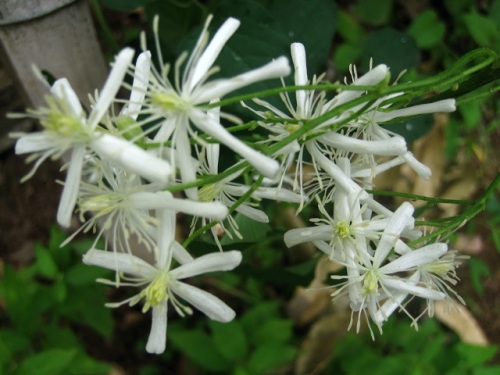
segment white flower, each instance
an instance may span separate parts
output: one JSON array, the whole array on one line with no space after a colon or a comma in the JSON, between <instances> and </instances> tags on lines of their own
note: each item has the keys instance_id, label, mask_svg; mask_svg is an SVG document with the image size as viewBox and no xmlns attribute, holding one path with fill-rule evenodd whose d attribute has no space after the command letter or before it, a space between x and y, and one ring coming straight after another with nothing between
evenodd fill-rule
<instances>
[{"instance_id":1,"label":"white flower","mask_svg":"<svg viewBox=\"0 0 500 375\"><path fill-rule=\"evenodd\" d=\"M371 207L379 208L371 198L362 203L360 199L360 194L353 193L337 185L333 191L333 217L328 213L322 202L318 202L318 207L324 218L315 218L310 220L317 226L293 229L286 232L284 238L285 244L289 247L306 242L313 242L318 249L324 252L331 258L346 260L346 258L356 258L358 253L368 253L368 241L378 242L387 226L393 213L389 210L380 212L376 216L364 218L363 213ZM415 239L422 235L420 231L413 229L414 223L413 218L408 218L406 225L402 231L401 236L410 239ZM337 163L339 168L346 176L350 177L350 161L346 158L338 158Z\"/></svg>"},{"instance_id":2,"label":"white flower","mask_svg":"<svg viewBox=\"0 0 500 375\"><path fill-rule=\"evenodd\" d=\"M116 95L134 53L132 49L126 48L117 55L113 68L90 114L86 115L75 93L66 79L60 79L55 82L51 89L52 96L47 97L48 107L32 111L28 114L40 120L43 130L38 132L21 135L16 144L16 154L34 153L28 160L38 159L32 171L26 178L30 177L44 160L48 158L56 159L66 152L71 151L70 161L67 166L67 175L57 214L57 222L65 227L69 226L72 212L76 202L85 154L89 148L102 158L115 163L123 168L134 172L151 181L165 184L170 176L171 169L168 163L155 157L131 143L125 140L103 132L98 125L107 112Z\"/></svg>"},{"instance_id":3,"label":"white flower","mask_svg":"<svg viewBox=\"0 0 500 375\"><path fill-rule=\"evenodd\" d=\"M175 66L175 85L167 79L169 67L160 59L161 71L159 72L153 67L143 113L149 115L149 121L162 121L154 140L158 142L171 141L172 151L180 155L176 157L170 157L171 161L177 160L183 183L195 181L195 170L190 161L190 137L200 141L192 125L231 149L249 162L256 169L266 177L274 178L278 174L279 164L255 150L231 134L215 119L208 116L203 106L215 101L229 93L256 82L279 77L289 74L290 70L287 59L280 57L261 67L228 79L220 79L207 82L208 78L217 70L213 65L226 42L240 25L238 20L230 18L222 25L208 44L208 27L211 17L209 17L181 75L180 68L187 56L185 54L180 57ZM154 19L155 37L158 45L158 18ZM189 198L196 199L196 189L187 189Z\"/></svg>"},{"instance_id":4,"label":"white flower","mask_svg":"<svg viewBox=\"0 0 500 375\"><path fill-rule=\"evenodd\" d=\"M375 250L371 250L371 244L367 243L367 253L356 252L356 258L334 259L347 267L347 276L332 276L332 279L345 279L343 286L331 295L336 298L345 293L347 288L353 312L368 314L381 330L383 322L398 308L402 309L407 315L411 317L404 307L403 301L409 296L415 296L430 300L438 300L446 298L444 293L426 285L419 285L418 268L437 259L447 251L447 245L440 243L432 244L404 254L394 259L390 254L398 245L402 231L411 221L412 214L414 210L410 203L403 203L395 212L387 224L382 235L376 245ZM358 331L360 321L358 317ZM410 273L407 277L401 276ZM412 316L414 325L416 321Z\"/></svg>"},{"instance_id":5,"label":"white flower","mask_svg":"<svg viewBox=\"0 0 500 375\"><path fill-rule=\"evenodd\" d=\"M143 184L138 176L106 163L101 163L102 178L96 185L82 182L78 201L81 221L85 221L85 214L90 212L89 218L80 229L86 232L97 227L98 220L101 228L96 238L96 243L104 231L108 231L111 239L114 251L132 252L129 246L129 236L134 233L140 242L150 249L155 246L157 221L150 213L151 210L166 209L198 216L221 220L227 216L228 210L226 206L218 202L205 203L175 198L169 191L159 191L160 186L156 184ZM68 239L69 241L78 231Z\"/></svg>"},{"instance_id":6,"label":"white flower","mask_svg":"<svg viewBox=\"0 0 500 375\"><path fill-rule=\"evenodd\" d=\"M187 262L172 270L172 256L175 249L174 241L175 213L169 210L163 210L160 214L164 229L159 237L158 249L155 265L147 263L141 259L130 254L107 252L94 249L84 255L83 260L85 264L98 266L117 271L124 281L123 285L142 287L141 291L133 297L116 304L107 304L111 307L116 307L126 303L134 305L143 300L143 313L152 308L152 325L146 349L149 353L163 353L166 346L167 312L169 301L180 315L191 314L192 310L178 299L179 297L207 315L211 319L223 322L230 322L235 316L235 312L221 300L213 295L182 281L187 278L210 272L231 270L240 264L242 257L240 251L232 251L208 254ZM114 281L98 280L114 286L120 286L120 280Z\"/></svg>"}]
</instances>

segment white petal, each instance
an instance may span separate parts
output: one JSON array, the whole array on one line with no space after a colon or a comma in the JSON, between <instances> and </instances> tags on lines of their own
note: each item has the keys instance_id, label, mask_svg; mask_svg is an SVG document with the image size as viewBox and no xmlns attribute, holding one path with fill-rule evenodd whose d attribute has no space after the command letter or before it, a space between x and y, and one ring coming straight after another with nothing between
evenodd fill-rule
<instances>
[{"instance_id":1,"label":"white petal","mask_svg":"<svg viewBox=\"0 0 500 375\"><path fill-rule=\"evenodd\" d=\"M98 123L108 110L122 84L125 75L134 55L134 50L129 47L122 49L116 57L111 71L102 90L99 94L98 100L89 116L88 121L90 129L95 129Z\"/></svg>"},{"instance_id":2,"label":"white petal","mask_svg":"<svg viewBox=\"0 0 500 375\"><path fill-rule=\"evenodd\" d=\"M188 183L196 181L196 168L191 159L191 147L188 136L188 132L183 130L183 129L174 133L175 155L175 160L176 164L181 176L182 183ZM184 190L188 198L195 201L198 200L198 191L196 187L195 188L191 188Z\"/></svg>"},{"instance_id":3,"label":"white petal","mask_svg":"<svg viewBox=\"0 0 500 375\"><path fill-rule=\"evenodd\" d=\"M413 218L412 215L414 211L414 207L408 202L404 202L394 213L390 219L377 246L374 257L374 266L377 267L383 262L389 252L394 246L400 235L403 230Z\"/></svg>"},{"instance_id":4,"label":"white petal","mask_svg":"<svg viewBox=\"0 0 500 375\"><path fill-rule=\"evenodd\" d=\"M233 18L229 18L225 22L218 30L205 50L196 63L192 75L189 80L189 85L188 90L190 91L202 80L217 58L225 44L238 28L240 24L239 20Z\"/></svg>"},{"instance_id":5,"label":"white petal","mask_svg":"<svg viewBox=\"0 0 500 375\"><path fill-rule=\"evenodd\" d=\"M82 168L85 152L85 146L74 147L71 154L71 158L64 186L58 208L57 217L57 222L62 226L66 228L70 226L72 214L76 203L80 186Z\"/></svg>"},{"instance_id":6,"label":"white petal","mask_svg":"<svg viewBox=\"0 0 500 375\"><path fill-rule=\"evenodd\" d=\"M171 290L210 318L217 321L226 322L233 320L236 314L233 310L217 297L200 289L179 281L171 285Z\"/></svg>"},{"instance_id":7,"label":"white petal","mask_svg":"<svg viewBox=\"0 0 500 375\"><path fill-rule=\"evenodd\" d=\"M145 97L149 82L149 77L151 61L151 54L148 50L140 54L137 59L134 72L134 78L129 101L119 115L128 116L136 120L137 120L138 115Z\"/></svg>"},{"instance_id":8,"label":"white petal","mask_svg":"<svg viewBox=\"0 0 500 375\"><path fill-rule=\"evenodd\" d=\"M434 290L414 285L406 280L402 279L383 278L379 281L387 287L397 290L401 292L406 292L422 298L433 300L440 300L445 298L446 296L444 293Z\"/></svg>"},{"instance_id":9,"label":"white petal","mask_svg":"<svg viewBox=\"0 0 500 375\"><path fill-rule=\"evenodd\" d=\"M244 158L262 174L266 177L271 178L275 178L280 170L280 167L278 162L264 155L248 146L230 133L217 121L198 110L191 113L191 119L198 128L228 147Z\"/></svg>"},{"instance_id":10,"label":"white petal","mask_svg":"<svg viewBox=\"0 0 500 375\"><path fill-rule=\"evenodd\" d=\"M152 308L152 322L150 334L148 340L146 347L146 352L154 354L160 354L164 352L166 347L167 318L168 306L167 301L162 301L160 304Z\"/></svg>"},{"instance_id":11,"label":"white petal","mask_svg":"<svg viewBox=\"0 0 500 375\"><path fill-rule=\"evenodd\" d=\"M300 43L292 43L291 46L291 51L292 59L294 67L294 82L296 86L300 86L307 85L308 81L306 60L305 47ZM307 100L307 92L304 90L296 90L297 114L298 118L304 118L305 111L308 107L306 102Z\"/></svg>"},{"instance_id":12,"label":"white petal","mask_svg":"<svg viewBox=\"0 0 500 375\"><path fill-rule=\"evenodd\" d=\"M333 232L332 227L325 225L316 227L298 228L292 229L288 231L284 234L284 241L287 247L291 247L301 243L308 242L312 242L320 240L325 241L329 241L331 237Z\"/></svg>"},{"instance_id":13,"label":"white petal","mask_svg":"<svg viewBox=\"0 0 500 375\"><path fill-rule=\"evenodd\" d=\"M219 202L204 202L192 201L188 199L182 199L174 198L170 192L138 192L130 195L129 197L129 201L132 206L145 209L167 209L192 215L197 216L214 219L220 221L226 218L229 209L223 204Z\"/></svg>"},{"instance_id":14,"label":"white petal","mask_svg":"<svg viewBox=\"0 0 500 375\"><path fill-rule=\"evenodd\" d=\"M181 244L176 241L174 241L173 246L173 256L176 260L178 262L182 265L183 264L193 261L194 259L189 253Z\"/></svg>"},{"instance_id":15,"label":"white petal","mask_svg":"<svg viewBox=\"0 0 500 375\"><path fill-rule=\"evenodd\" d=\"M135 276L148 278L154 276L157 271L152 265L139 258L128 253L124 253L110 252L96 249L92 249L83 255L83 262L84 264L97 266Z\"/></svg>"},{"instance_id":16,"label":"white petal","mask_svg":"<svg viewBox=\"0 0 500 375\"><path fill-rule=\"evenodd\" d=\"M15 147L15 152L17 155L22 154L43 151L51 148L56 146L55 139L45 132L36 132L34 133L28 133L21 136L17 141Z\"/></svg>"},{"instance_id":17,"label":"white petal","mask_svg":"<svg viewBox=\"0 0 500 375\"><path fill-rule=\"evenodd\" d=\"M395 118L402 117L425 114L433 113L446 112L452 112L456 110L455 101L454 99L445 99L437 102L419 105L411 106L413 107L404 108L387 112L376 112L374 119L375 122L382 122L391 120Z\"/></svg>"},{"instance_id":18,"label":"white petal","mask_svg":"<svg viewBox=\"0 0 500 375\"><path fill-rule=\"evenodd\" d=\"M53 86L51 88L51 92L57 97L62 100L67 102L70 106L71 110L76 118L82 118L84 114L83 109L77 95L66 78L61 78L54 82Z\"/></svg>"},{"instance_id":19,"label":"white petal","mask_svg":"<svg viewBox=\"0 0 500 375\"><path fill-rule=\"evenodd\" d=\"M287 58L282 56L259 68L247 72L229 79L216 80L206 84L200 91L200 95L195 98L196 104L200 104L208 102L216 98L220 98L231 92L235 91L241 88L260 81L282 77L290 74L290 66Z\"/></svg>"},{"instance_id":20,"label":"white petal","mask_svg":"<svg viewBox=\"0 0 500 375\"><path fill-rule=\"evenodd\" d=\"M201 274L212 272L232 270L240 264L242 259L242 254L238 251L227 251L225 252L211 253L197 258L190 262L180 266L174 270L170 271L170 276L176 279L183 279Z\"/></svg>"},{"instance_id":21,"label":"white petal","mask_svg":"<svg viewBox=\"0 0 500 375\"><path fill-rule=\"evenodd\" d=\"M406 254L387 264L379 269L382 273L389 274L409 270L426 264L435 260L447 252L447 245L443 243L434 243Z\"/></svg>"},{"instance_id":22,"label":"white petal","mask_svg":"<svg viewBox=\"0 0 500 375\"><path fill-rule=\"evenodd\" d=\"M312 141L306 142L306 146L309 151L314 159L325 172L326 173L335 180L336 184L351 194L359 195L359 199L364 199L368 198L368 194L358 185L351 179L332 161L327 158L317 147Z\"/></svg>"},{"instance_id":23,"label":"white petal","mask_svg":"<svg viewBox=\"0 0 500 375\"><path fill-rule=\"evenodd\" d=\"M402 157L411 168L418 174L421 179L428 180L432 175L432 171L426 166L420 162L414 157L412 153L408 151L408 152L403 155Z\"/></svg>"},{"instance_id":24,"label":"white petal","mask_svg":"<svg viewBox=\"0 0 500 375\"><path fill-rule=\"evenodd\" d=\"M157 268L161 269L170 268L172 256L172 246L175 240L176 226L176 214L174 211L167 209L157 209L156 213L160 223L158 229L156 264Z\"/></svg>"},{"instance_id":25,"label":"white petal","mask_svg":"<svg viewBox=\"0 0 500 375\"><path fill-rule=\"evenodd\" d=\"M252 207L245 204L240 204L236 209L236 211L247 217L251 218L253 220L264 223L268 223L269 219L267 215L262 211Z\"/></svg>"},{"instance_id":26,"label":"white petal","mask_svg":"<svg viewBox=\"0 0 500 375\"><path fill-rule=\"evenodd\" d=\"M318 141L337 149L355 153L366 154L370 154L384 156L396 156L403 155L407 150L406 143L403 137L393 137L386 140L364 140L355 138L337 133L328 133L318 137Z\"/></svg>"},{"instance_id":27,"label":"white petal","mask_svg":"<svg viewBox=\"0 0 500 375\"><path fill-rule=\"evenodd\" d=\"M169 163L164 160L158 158L152 154L132 143L124 139L108 134L103 133L94 139L91 144L92 149L103 158L112 162L124 169L137 174L147 179L152 182L159 182L163 184L167 183L171 174L171 167Z\"/></svg>"},{"instance_id":28,"label":"white petal","mask_svg":"<svg viewBox=\"0 0 500 375\"><path fill-rule=\"evenodd\" d=\"M352 85L357 86L373 86L385 79L389 70L386 65L382 64L377 66L364 75L354 82ZM364 92L362 91L344 90L325 105L328 106L332 105L337 106L341 105L361 96Z\"/></svg>"}]
</instances>

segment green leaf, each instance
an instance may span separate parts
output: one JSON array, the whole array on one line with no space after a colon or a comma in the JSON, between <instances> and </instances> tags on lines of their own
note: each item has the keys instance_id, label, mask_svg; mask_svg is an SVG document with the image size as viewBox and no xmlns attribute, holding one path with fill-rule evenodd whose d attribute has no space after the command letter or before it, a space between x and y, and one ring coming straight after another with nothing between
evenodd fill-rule
<instances>
[{"instance_id":1,"label":"green leaf","mask_svg":"<svg viewBox=\"0 0 500 375\"><path fill-rule=\"evenodd\" d=\"M226 323L222 323L210 320L209 325L212 332L212 338L216 346L217 350L221 353L224 358L231 362L239 362L245 358L248 348L247 339L241 326L237 321L233 320L232 322Z\"/></svg>"},{"instance_id":2,"label":"green leaf","mask_svg":"<svg viewBox=\"0 0 500 375\"><path fill-rule=\"evenodd\" d=\"M261 325L261 323L267 319L277 317L279 314L279 305L275 302L264 302L256 305L246 311L239 319L240 323L247 333L251 332Z\"/></svg>"},{"instance_id":3,"label":"green leaf","mask_svg":"<svg viewBox=\"0 0 500 375\"><path fill-rule=\"evenodd\" d=\"M264 320L257 326L255 326L251 332L248 332L249 340L256 346L264 345L267 343L283 344L292 338L292 321L285 319L274 318L272 319Z\"/></svg>"},{"instance_id":4,"label":"green leaf","mask_svg":"<svg viewBox=\"0 0 500 375\"><path fill-rule=\"evenodd\" d=\"M356 13L359 17L362 20L366 23L372 25L381 25L386 23L389 19L393 5L393 0L358 0L356 3Z\"/></svg>"},{"instance_id":5,"label":"green leaf","mask_svg":"<svg viewBox=\"0 0 500 375\"><path fill-rule=\"evenodd\" d=\"M362 27L351 17L351 15L343 11L338 11L337 16L337 29L339 33L344 39L346 41L356 45L362 42L364 38L364 31Z\"/></svg>"},{"instance_id":6,"label":"green leaf","mask_svg":"<svg viewBox=\"0 0 500 375\"><path fill-rule=\"evenodd\" d=\"M475 257L471 257L469 260L471 283L475 290L478 295L482 296L484 292L483 282L482 278L490 276L491 272L487 264Z\"/></svg>"},{"instance_id":7,"label":"green leaf","mask_svg":"<svg viewBox=\"0 0 500 375\"><path fill-rule=\"evenodd\" d=\"M42 246L37 244L35 247L36 260L36 264L41 275L50 279L54 279L58 274L58 268L55 262L50 253L47 249Z\"/></svg>"},{"instance_id":8,"label":"green leaf","mask_svg":"<svg viewBox=\"0 0 500 375\"><path fill-rule=\"evenodd\" d=\"M145 12L149 20L152 21L155 15L160 15L158 35L160 39L163 56L167 61L176 59L178 52L179 47L184 39L189 38L189 34L195 27L197 35L199 31L198 27L203 23L203 8L198 1L193 0L175 1L157 0L148 2L145 7ZM159 52L150 47L154 55ZM147 36L152 40L152 33Z\"/></svg>"},{"instance_id":9,"label":"green leaf","mask_svg":"<svg viewBox=\"0 0 500 375\"><path fill-rule=\"evenodd\" d=\"M430 48L436 46L442 42L445 32L445 25L439 20L435 10L426 10L417 16L413 21L408 30L408 32L415 40L419 48Z\"/></svg>"},{"instance_id":10,"label":"green leaf","mask_svg":"<svg viewBox=\"0 0 500 375\"><path fill-rule=\"evenodd\" d=\"M73 361L69 370L68 374L73 375L85 375L89 374L96 375L103 375L110 374L111 366L110 364L98 361L93 358L89 356L83 351L79 351L76 357Z\"/></svg>"},{"instance_id":11,"label":"green leaf","mask_svg":"<svg viewBox=\"0 0 500 375\"><path fill-rule=\"evenodd\" d=\"M257 375L268 373L268 372L286 364L290 362L294 359L297 350L291 346L281 346L273 343L269 343L258 347L251 355L247 365L247 368L252 374Z\"/></svg>"},{"instance_id":12,"label":"green leaf","mask_svg":"<svg viewBox=\"0 0 500 375\"><path fill-rule=\"evenodd\" d=\"M77 289L70 289L67 300L61 308L63 314L74 322L92 327L96 331L106 338L110 340L114 327L111 310L104 306L106 300L104 297L102 286L90 286L88 287L80 287Z\"/></svg>"},{"instance_id":13,"label":"green leaf","mask_svg":"<svg viewBox=\"0 0 500 375\"><path fill-rule=\"evenodd\" d=\"M297 42L304 44L307 51L307 63L310 76L323 70L324 65L328 58L328 52L335 27L336 8L334 2L319 0L294 0L292 6L288 0L278 0L271 2L267 8L255 0L244 0L236 2L232 0L223 0L217 3L216 8L210 9L215 13L214 24L221 24L229 15L240 19L241 24L238 30L228 42L217 63L225 75L238 74L251 68L255 68L268 62L272 59L281 55L290 55L290 43ZM269 84L262 83L252 86L252 90L266 88ZM315 22L311 23L312 18Z\"/></svg>"},{"instance_id":14,"label":"green leaf","mask_svg":"<svg viewBox=\"0 0 500 375\"><path fill-rule=\"evenodd\" d=\"M271 229L270 224L258 222L238 213L235 217L235 220L238 226L240 232L242 236L242 240L235 235L231 240L227 235L222 239L221 244L225 246L237 243L255 243L264 240Z\"/></svg>"},{"instance_id":15,"label":"green leaf","mask_svg":"<svg viewBox=\"0 0 500 375\"><path fill-rule=\"evenodd\" d=\"M482 113L481 109L480 102L476 101L469 101L471 102L466 102L460 105L458 108L464 120L466 130L470 131L476 129L480 122L482 117Z\"/></svg>"},{"instance_id":16,"label":"green leaf","mask_svg":"<svg viewBox=\"0 0 500 375\"><path fill-rule=\"evenodd\" d=\"M71 367L71 363L75 358L77 354L77 349L50 349L34 355L25 360L15 371L14 375L59 375L59 374L63 375L68 374Z\"/></svg>"},{"instance_id":17,"label":"green leaf","mask_svg":"<svg viewBox=\"0 0 500 375\"><path fill-rule=\"evenodd\" d=\"M270 3L270 11L271 15L276 22L274 29L275 32L281 29L285 37L287 37L287 45L285 46L288 52L290 43L298 42L304 44L307 52L306 55L308 70L310 76L323 72L325 64L327 60L331 42L336 26L336 9L335 2L331 1L317 0L293 0L292 4L287 0L276 0Z\"/></svg>"},{"instance_id":18,"label":"green leaf","mask_svg":"<svg viewBox=\"0 0 500 375\"><path fill-rule=\"evenodd\" d=\"M24 351L28 349L30 345L30 341L28 337L21 333L17 331L9 329L3 328L0 332L0 362L4 362L8 359L14 354Z\"/></svg>"},{"instance_id":19,"label":"green leaf","mask_svg":"<svg viewBox=\"0 0 500 375\"><path fill-rule=\"evenodd\" d=\"M345 43L338 46L334 51L333 60L339 71L347 72L350 64L355 64L360 57L362 53L362 49L357 46Z\"/></svg>"},{"instance_id":20,"label":"green leaf","mask_svg":"<svg viewBox=\"0 0 500 375\"><path fill-rule=\"evenodd\" d=\"M168 337L172 344L176 347L194 362L204 369L211 371L228 371L232 366L216 349L214 343L206 333L200 330L184 331L168 329Z\"/></svg>"},{"instance_id":21,"label":"green leaf","mask_svg":"<svg viewBox=\"0 0 500 375\"><path fill-rule=\"evenodd\" d=\"M464 18L466 26L470 34L474 40L479 46L484 47L489 47L493 48L500 45L498 43L500 39L500 33L495 22L491 20L486 17L480 15L473 11L472 13L465 15Z\"/></svg>"},{"instance_id":22,"label":"green leaf","mask_svg":"<svg viewBox=\"0 0 500 375\"><path fill-rule=\"evenodd\" d=\"M467 363L468 367L473 368L484 363L494 357L498 350L498 346L481 346L463 343L461 342L455 346L455 349L458 353L460 357Z\"/></svg>"},{"instance_id":23,"label":"green leaf","mask_svg":"<svg viewBox=\"0 0 500 375\"><path fill-rule=\"evenodd\" d=\"M79 263L70 268L65 275L65 279L68 284L75 287L95 284L97 278L105 278L112 273L108 270L94 266L90 266Z\"/></svg>"},{"instance_id":24,"label":"green leaf","mask_svg":"<svg viewBox=\"0 0 500 375\"><path fill-rule=\"evenodd\" d=\"M416 68L420 60L420 53L415 41L410 35L390 28L383 29L369 34L366 40L361 64L363 72L368 70L370 60L372 57L374 66L383 63L389 66L392 77L397 77L400 72L406 69Z\"/></svg>"}]
</instances>

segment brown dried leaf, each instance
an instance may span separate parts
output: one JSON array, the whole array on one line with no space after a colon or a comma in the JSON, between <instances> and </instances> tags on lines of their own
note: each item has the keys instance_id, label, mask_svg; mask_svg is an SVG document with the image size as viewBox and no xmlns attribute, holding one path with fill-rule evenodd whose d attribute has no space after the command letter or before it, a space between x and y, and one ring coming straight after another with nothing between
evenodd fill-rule
<instances>
[{"instance_id":1,"label":"brown dried leaf","mask_svg":"<svg viewBox=\"0 0 500 375\"><path fill-rule=\"evenodd\" d=\"M298 355L295 368L295 374L306 375L312 375L319 374L326 367L330 360L335 343L345 335L350 321L351 316L348 310L334 312L323 317L313 324L301 346Z\"/></svg>"},{"instance_id":2,"label":"brown dried leaf","mask_svg":"<svg viewBox=\"0 0 500 375\"><path fill-rule=\"evenodd\" d=\"M315 277L307 288L299 287L296 290L294 295L288 304L287 309L289 315L296 325L302 326L309 323L315 319L331 306L331 293L335 290L324 282L328 277L329 274L337 272L344 267L330 260L328 257L324 256L317 263L315 271Z\"/></svg>"},{"instance_id":3,"label":"brown dried leaf","mask_svg":"<svg viewBox=\"0 0 500 375\"><path fill-rule=\"evenodd\" d=\"M489 343L487 338L480 326L471 313L467 308L455 300L453 305L450 307L446 301L435 301L435 312L436 318L455 332L463 342L476 345L488 345Z\"/></svg>"}]
</instances>

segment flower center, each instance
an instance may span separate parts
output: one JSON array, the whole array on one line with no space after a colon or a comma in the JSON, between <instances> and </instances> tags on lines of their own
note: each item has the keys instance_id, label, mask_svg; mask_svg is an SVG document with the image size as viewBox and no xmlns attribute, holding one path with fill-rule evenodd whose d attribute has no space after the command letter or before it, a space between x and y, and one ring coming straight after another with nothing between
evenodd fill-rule
<instances>
[{"instance_id":1,"label":"flower center","mask_svg":"<svg viewBox=\"0 0 500 375\"><path fill-rule=\"evenodd\" d=\"M363 292L368 295L369 294L377 294L378 292L378 282L380 278L377 271L373 269L373 270L368 271L365 275L363 282Z\"/></svg>"},{"instance_id":2,"label":"flower center","mask_svg":"<svg viewBox=\"0 0 500 375\"><path fill-rule=\"evenodd\" d=\"M102 216L116 210L119 206L123 204L124 198L122 194L102 194L86 197L81 198L79 202L79 206L82 214L88 212L93 212L97 216Z\"/></svg>"},{"instance_id":3,"label":"flower center","mask_svg":"<svg viewBox=\"0 0 500 375\"><path fill-rule=\"evenodd\" d=\"M168 290L169 283L170 281L168 273L160 270L152 281L141 293L141 297L145 297L145 302L142 311L145 312L149 310L149 308L154 307L164 301L167 301L169 297Z\"/></svg>"},{"instance_id":4,"label":"flower center","mask_svg":"<svg viewBox=\"0 0 500 375\"><path fill-rule=\"evenodd\" d=\"M199 189L198 196L199 201L202 202L213 202L215 198L219 198L221 194L223 191L223 184L219 183L214 183L212 184L208 184Z\"/></svg>"},{"instance_id":5,"label":"flower center","mask_svg":"<svg viewBox=\"0 0 500 375\"><path fill-rule=\"evenodd\" d=\"M182 112L188 110L188 103L182 98L174 92L159 92L151 94L151 103L158 106L163 108L170 112Z\"/></svg>"},{"instance_id":6,"label":"flower center","mask_svg":"<svg viewBox=\"0 0 500 375\"><path fill-rule=\"evenodd\" d=\"M336 223L334 233L337 236L342 239L344 239L350 236L351 234L350 227L348 223L343 221L339 221L341 222Z\"/></svg>"},{"instance_id":7,"label":"flower center","mask_svg":"<svg viewBox=\"0 0 500 375\"><path fill-rule=\"evenodd\" d=\"M41 121L42 126L46 129L64 137L73 138L78 134L82 133L83 127L81 122L78 120L61 112L55 110L51 110L48 115L45 119Z\"/></svg>"},{"instance_id":8,"label":"flower center","mask_svg":"<svg viewBox=\"0 0 500 375\"><path fill-rule=\"evenodd\" d=\"M291 134L298 130L302 125L303 124L297 123L285 123L284 128L289 134Z\"/></svg>"}]
</instances>

